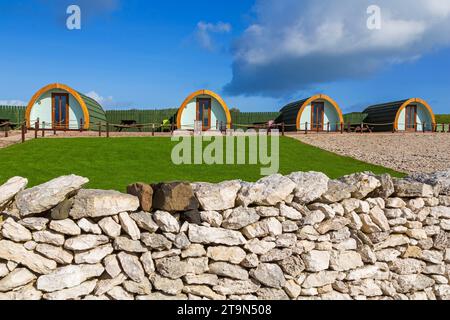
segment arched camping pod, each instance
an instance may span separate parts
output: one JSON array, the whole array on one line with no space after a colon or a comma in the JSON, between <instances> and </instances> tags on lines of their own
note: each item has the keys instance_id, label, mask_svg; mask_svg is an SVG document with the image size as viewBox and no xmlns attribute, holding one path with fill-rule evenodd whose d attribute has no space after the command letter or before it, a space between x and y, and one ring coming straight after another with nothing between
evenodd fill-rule
<instances>
[{"instance_id":1,"label":"arched camping pod","mask_svg":"<svg viewBox=\"0 0 450 320\"><path fill-rule=\"evenodd\" d=\"M177 128L184 130L194 130L196 123L201 123L203 131L212 130L220 130L224 128L230 128L231 122L232 121L230 112L224 100L217 94L208 90L200 90L193 93L187 97L180 107L177 114Z\"/></svg>"},{"instance_id":2,"label":"arched camping pod","mask_svg":"<svg viewBox=\"0 0 450 320\"><path fill-rule=\"evenodd\" d=\"M78 130L83 129L88 130L98 126L98 122L106 123L106 113L98 102L91 98L83 94L76 91L70 87L64 84L54 83L44 87L34 94L30 101L26 110L26 121L28 127L34 127L34 124L38 119L41 127L44 122L47 129L59 129Z\"/></svg>"},{"instance_id":3,"label":"arched camping pod","mask_svg":"<svg viewBox=\"0 0 450 320\"><path fill-rule=\"evenodd\" d=\"M409 99L370 106L363 111L367 116L364 122L373 127L373 131L392 131L393 129L396 131L432 131L435 125L436 121L434 113L430 105L422 99L418 98Z\"/></svg>"},{"instance_id":4,"label":"arched camping pod","mask_svg":"<svg viewBox=\"0 0 450 320\"><path fill-rule=\"evenodd\" d=\"M314 131L339 131L344 120L342 112L338 104L327 95L320 94L309 98L288 104L280 111L281 113L277 121L279 123L284 123L287 131L303 130Z\"/></svg>"}]
</instances>

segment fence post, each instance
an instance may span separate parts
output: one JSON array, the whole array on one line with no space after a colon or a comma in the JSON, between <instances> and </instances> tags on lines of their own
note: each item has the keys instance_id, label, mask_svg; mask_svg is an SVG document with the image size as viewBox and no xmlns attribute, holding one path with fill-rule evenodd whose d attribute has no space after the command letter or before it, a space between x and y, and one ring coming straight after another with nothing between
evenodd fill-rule
<instances>
[{"instance_id":1,"label":"fence post","mask_svg":"<svg viewBox=\"0 0 450 320\"><path fill-rule=\"evenodd\" d=\"M8 126L6 123L4 127L5 137L8 137L9 135L8 130Z\"/></svg>"},{"instance_id":2,"label":"fence post","mask_svg":"<svg viewBox=\"0 0 450 320\"><path fill-rule=\"evenodd\" d=\"M308 122L306 122L305 125L305 134L308 134Z\"/></svg>"},{"instance_id":3,"label":"fence post","mask_svg":"<svg viewBox=\"0 0 450 320\"><path fill-rule=\"evenodd\" d=\"M80 118L80 132L83 132L83 118Z\"/></svg>"},{"instance_id":4,"label":"fence post","mask_svg":"<svg viewBox=\"0 0 450 320\"><path fill-rule=\"evenodd\" d=\"M35 139L39 138L38 137L39 125L39 121L36 121L35 124Z\"/></svg>"},{"instance_id":5,"label":"fence post","mask_svg":"<svg viewBox=\"0 0 450 320\"><path fill-rule=\"evenodd\" d=\"M350 133L351 131L351 124L349 121L347 124L347 132Z\"/></svg>"},{"instance_id":6,"label":"fence post","mask_svg":"<svg viewBox=\"0 0 450 320\"><path fill-rule=\"evenodd\" d=\"M361 134L365 133L364 132L364 123L361 123L361 129L360 127L361 131Z\"/></svg>"},{"instance_id":7,"label":"fence post","mask_svg":"<svg viewBox=\"0 0 450 320\"><path fill-rule=\"evenodd\" d=\"M110 126L109 122L106 122L106 137L109 138L110 136Z\"/></svg>"},{"instance_id":8,"label":"fence post","mask_svg":"<svg viewBox=\"0 0 450 320\"><path fill-rule=\"evenodd\" d=\"M340 125L340 129L342 135L344 132L344 123L341 122Z\"/></svg>"},{"instance_id":9,"label":"fence post","mask_svg":"<svg viewBox=\"0 0 450 320\"><path fill-rule=\"evenodd\" d=\"M285 124L283 121L282 126L282 136L285 136Z\"/></svg>"},{"instance_id":10,"label":"fence post","mask_svg":"<svg viewBox=\"0 0 450 320\"><path fill-rule=\"evenodd\" d=\"M174 123L171 123L171 135L173 135L174 131Z\"/></svg>"},{"instance_id":11,"label":"fence post","mask_svg":"<svg viewBox=\"0 0 450 320\"><path fill-rule=\"evenodd\" d=\"M328 122L327 125L327 133L331 132L330 131L330 122Z\"/></svg>"},{"instance_id":12,"label":"fence post","mask_svg":"<svg viewBox=\"0 0 450 320\"><path fill-rule=\"evenodd\" d=\"M100 122L99 121L98 128L99 137L101 137L102 133L102 123Z\"/></svg>"},{"instance_id":13,"label":"fence post","mask_svg":"<svg viewBox=\"0 0 450 320\"><path fill-rule=\"evenodd\" d=\"M42 137L45 137L45 120L42 124Z\"/></svg>"},{"instance_id":14,"label":"fence post","mask_svg":"<svg viewBox=\"0 0 450 320\"><path fill-rule=\"evenodd\" d=\"M155 124L152 124L152 136L155 136Z\"/></svg>"},{"instance_id":15,"label":"fence post","mask_svg":"<svg viewBox=\"0 0 450 320\"><path fill-rule=\"evenodd\" d=\"M21 129L21 133L22 143L26 142L25 141L25 132L26 124L24 123L22 123Z\"/></svg>"},{"instance_id":16,"label":"fence post","mask_svg":"<svg viewBox=\"0 0 450 320\"><path fill-rule=\"evenodd\" d=\"M422 130L424 134L426 131L425 123L422 123Z\"/></svg>"}]
</instances>

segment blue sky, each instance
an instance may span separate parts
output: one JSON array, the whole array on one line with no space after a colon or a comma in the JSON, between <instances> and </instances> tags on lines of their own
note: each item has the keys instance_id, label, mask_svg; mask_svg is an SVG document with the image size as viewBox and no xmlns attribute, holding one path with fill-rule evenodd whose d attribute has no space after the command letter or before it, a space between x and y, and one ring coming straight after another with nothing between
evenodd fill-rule
<instances>
[{"instance_id":1,"label":"blue sky","mask_svg":"<svg viewBox=\"0 0 450 320\"><path fill-rule=\"evenodd\" d=\"M278 111L285 103L321 92L334 97L345 111L358 111L371 104L419 96L430 102L437 113L450 113L450 0L417 0L412 6L408 0L380 0L376 1L354 0L192 0L188 1L160 0L32 0L14 1L0 0L0 103L26 103L35 91L48 83L61 82L96 97L108 108L177 108L188 94L199 89L210 89L222 94L230 107L237 107L243 111ZM66 9L69 4L78 4L82 11L82 30L69 31L66 27ZM367 6L377 2L382 10L382 30L370 31L366 28Z\"/></svg>"}]
</instances>

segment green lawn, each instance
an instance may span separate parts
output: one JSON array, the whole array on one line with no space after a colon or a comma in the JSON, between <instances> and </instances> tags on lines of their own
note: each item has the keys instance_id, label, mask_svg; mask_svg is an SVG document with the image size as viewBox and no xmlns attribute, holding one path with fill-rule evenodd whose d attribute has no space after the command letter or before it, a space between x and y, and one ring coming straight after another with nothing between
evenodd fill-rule
<instances>
[{"instance_id":1,"label":"green lawn","mask_svg":"<svg viewBox=\"0 0 450 320\"><path fill-rule=\"evenodd\" d=\"M255 181L261 178L260 173L261 166L251 165L173 165L171 159L172 147L176 144L168 138L77 138L73 139L39 139L16 145L0 150L0 184L13 176L22 176L28 178L30 187L39 184L59 176L73 173L90 178L89 188L112 189L123 191L129 183L144 182L150 183L165 181L199 181L218 182L231 179L240 179L248 181ZM376 173L390 173L395 176L403 176L401 174L379 166L372 165L349 158L336 155L304 144L291 138L281 138L280 147L280 173L287 174L297 171L322 171L332 178L337 178L350 173L365 171L372 171Z\"/></svg>"}]
</instances>

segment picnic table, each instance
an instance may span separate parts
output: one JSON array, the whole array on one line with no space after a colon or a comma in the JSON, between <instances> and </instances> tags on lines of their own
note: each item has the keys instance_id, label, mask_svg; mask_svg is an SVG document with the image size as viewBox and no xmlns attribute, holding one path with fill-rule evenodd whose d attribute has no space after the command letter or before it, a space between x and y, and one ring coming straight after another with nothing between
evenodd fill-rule
<instances>
[{"instance_id":1,"label":"picnic table","mask_svg":"<svg viewBox=\"0 0 450 320\"><path fill-rule=\"evenodd\" d=\"M7 127L9 129L14 129L14 125L10 122L10 119L0 119L0 127L2 131L5 131Z\"/></svg>"},{"instance_id":2,"label":"picnic table","mask_svg":"<svg viewBox=\"0 0 450 320\"><path fill-rule=\"evenodd\" d=\"M122 132L125 129L138 129L140 133L141 131L142 133L143 125L137 124L137 121L133 120L122 120L120 125L114 125L114 126L118 132Z\"/></svg>"},{"instance_id":3,"label":"picnic table","mask_svg":"<svg viewBox=\"0 0 450 320\"><path fill-rule=\"evenodd\" d=\"M362 126L360 125L355 127L354 130L355 133L362 133L366 132L371 133L373 132L373 128L372 128L367 124L363 124Z\"/></svg>"}]
</instances>

